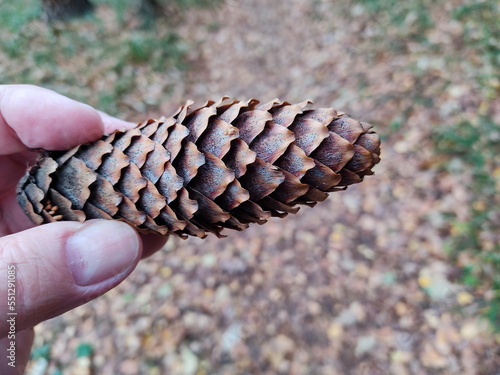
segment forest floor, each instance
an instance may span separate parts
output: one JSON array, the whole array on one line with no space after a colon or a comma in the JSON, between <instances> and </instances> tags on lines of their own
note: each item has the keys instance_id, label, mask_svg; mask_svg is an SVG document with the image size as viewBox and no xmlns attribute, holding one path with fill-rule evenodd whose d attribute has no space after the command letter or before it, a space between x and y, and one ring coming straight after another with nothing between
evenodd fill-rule
<instances>
[{"instance_id":1,"label":"forest floor","mask_svg":"<svg viewBox=\"0 0 500 375\"><path fill-rule=\"evenodd\" d=\"M463 252L452 262L445 250L448 237L455 229L446 218L451 214L466 221L470 216L468 183L471 173L451 173L441 166L450 160L434 151L435 129L486 110L500 124L500 104L498 99L485 98L474 77L475 57L460 47L463 25L450 19L454 2L440 2L428 12L434 25L422 31L430 47L415 38L419 26L407 16L408 32L399 35L386 18L373 16L361 2L252 0L241 2L228 0L214 10L191 10L175 30L189 46L186 70L164 72L151 70L146 63L133 65L136 86L116 104L121 117L136 121L169 114L189 98L199 103L226 95L243 100L255 97L264 102L276 97L292 102L312 99L317 107L332 106L358 119L372 123L383 138L381 163L375 167L375 175L311 208L302 208L299 213L239 232L226 231L226 239L171 238L164 249L141 263L124 283L98 299L38 326L34 354L29 374L169 374L176 375L228 374L400 374L462 374L495 375L500 369L500 337L481 315L482 301L491 297L491 289L465 287L460 277L471 256ZM93 93L115 84L116 73L82 80L80 97L99 107ZM109 26L115 21L110 8L100 7L97 14ZM496 180L500 187L500 169Z\"/></svg>"}]
</instances>

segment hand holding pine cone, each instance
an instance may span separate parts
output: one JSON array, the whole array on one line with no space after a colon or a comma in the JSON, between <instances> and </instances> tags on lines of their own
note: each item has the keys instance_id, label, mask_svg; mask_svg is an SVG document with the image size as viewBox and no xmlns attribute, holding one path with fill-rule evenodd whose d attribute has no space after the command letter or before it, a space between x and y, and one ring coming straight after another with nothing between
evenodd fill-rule
<instances>
[{"instance_id":1,"label":"hand holding pine cone","mask_svg":"<svg viewBox=\"0 0 500 375\"><path fill-rule=\"evenodd\" d=\"M282 217L298 211L297 203L312 206L326 198L329 192L345 189L348 185L361 182L364 176L373 174L372 167L380 161L380 140L369 124L356 121L330 108L306 109L307 101L294 105L276 100L262 105L255 99L246 102L222 100L216 102L210 101L203 107L190 111L190 101L170 117L147 121L130 130L113 133L94 142L78 146L68 151L45 151L18 184L17 193L19 204L34 223L40 224L63 220L82 221L95 218L122 220L144 232L204 237L208 231L220 236L223 228L242 230L251 222L264 223L272 216Z\"/></svg>"}]
</instances>

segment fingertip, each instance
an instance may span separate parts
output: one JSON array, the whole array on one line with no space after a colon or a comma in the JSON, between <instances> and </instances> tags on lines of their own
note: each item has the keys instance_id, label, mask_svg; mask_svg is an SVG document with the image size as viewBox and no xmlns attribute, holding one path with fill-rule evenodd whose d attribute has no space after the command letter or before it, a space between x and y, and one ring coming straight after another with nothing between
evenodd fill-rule
<instances>
[{"instance_id":1,"label":"fingertip","mask_svg":"<svg viewBox=\"0 0 500 375\"><path fill-rule=\"evenodd\" d=\"M161 249L166 243L169 237L161 235L155 234L142 234L141 237L143 245L142 259L146 258L150 256Z\"/></svg>"},{"instance_id":2,"label":"fingertip","mask_svg":"<svg viewBox=\"0 0 500 375\"><path fill-rule=\"evenodd\" d=\"M137 232L127 224L115 221L103 220L90 220L84 223L72 222L60 222L43 225L0 238L0 269L5 269L10 265L14 265L19 289L17 300L19 329L31 327L46 319L54 317L103 294L123 281L137 265L142 255L142 243ZM5 323L0 322L0 337L5 334L7 327ZM0 285L0 293L5 290L6 285Z\"/></svg>"},{"instance_id":3,"label":"fingertip","mask_svg":"<svg viewBox=\"0 0 500 375\"><path fill-rule=\"evenodd\" d=\"M96 110L89 106L66 97L48 89L30 85L9 85L2 88L0 99L0 112L5 123L0 125L11 129L10 135L0 140L0 148L3 153L19 152L19 141L28 148L41 148L49 150L59 150L70 149L76 145L96 140L104 134L104 125L100 115Z\"/></svg>"},{"instance_id":4,"label":"fingertip","mask_svg":"<svg viewBox=\"0 0 500 375\"><path fill-rule=\"evenodd\" d=\"M119 221L107 220L88 220L82 229L70 236L65 242L65 254L68 266L77 285L82 286L88 286L98 284L113 278L123 279L137 265L142 253L142 245L137 232L128 225Z\"/></svg>"},{"instance_id":5,"label":"fingertip","mask_svg":"<svg viewBox=\"0 0 500 375\"><path fill-rule=\"evenodd\" d=\"M100 116L104 126L104 130L105 134L110 134L117 130L122 131L136 127L138 125L135 123L126 121L119 119L104 112L97 110Z\"/></svg>"}]
</instances>

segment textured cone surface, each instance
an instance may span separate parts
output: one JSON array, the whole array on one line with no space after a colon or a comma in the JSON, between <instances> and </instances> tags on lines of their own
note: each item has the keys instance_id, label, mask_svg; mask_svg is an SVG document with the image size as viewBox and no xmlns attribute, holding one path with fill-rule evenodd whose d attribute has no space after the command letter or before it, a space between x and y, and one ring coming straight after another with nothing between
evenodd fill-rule
<instances>
[{"instance_id":1,"label":"textured cone surface","mask_svg":"<svg viewBox=\"0 0 500 375\"><path fill-rule=\"evenodd\" d=\"M144 232L205 237L208 231L220 236L223 228L242 230L251 222L264 223L271 216L281 217L297 212L299 204L312 206L326 198L329 192L345 189L348 185L360 182L365 175L373 174L372 167L379 162L380 140L369 124L356 121L332 109L307 109L308 101L294 105L276 100L263 104L254 99L247 102L233 101L224 98L217 102L209 102L201 108L190 110L191 101L180 108L172 117L147 121L130 130L114 133L94 142L78 146L68 151L43 152L35 166L31 167L19 183L17 192L19 204L35 224L65 220L82 221L95 218L123 220Z\"/></svg>"}]
</instances>

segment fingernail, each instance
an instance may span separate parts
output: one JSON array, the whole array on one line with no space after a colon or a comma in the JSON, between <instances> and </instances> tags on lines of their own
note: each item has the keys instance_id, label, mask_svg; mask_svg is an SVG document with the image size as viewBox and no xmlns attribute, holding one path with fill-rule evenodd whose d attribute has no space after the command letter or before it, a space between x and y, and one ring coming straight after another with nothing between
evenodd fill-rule
<instances>
[{"instance_id":1,"label":"fingernail","mask_svg":"<svg viewBox=\"0 0 500 375\"><path fill-rule=\"evenodd\" d=\"M66 252L67 262L77 285L84 286L92 285L104 281L125 271L134 264L137 257L138 257L140 244L136 232L128 225L120 222L112 221L97 221L81 229L77 232L69 237L66 242Z\"/></svg>"}]
</instances>

